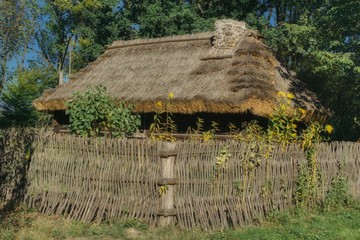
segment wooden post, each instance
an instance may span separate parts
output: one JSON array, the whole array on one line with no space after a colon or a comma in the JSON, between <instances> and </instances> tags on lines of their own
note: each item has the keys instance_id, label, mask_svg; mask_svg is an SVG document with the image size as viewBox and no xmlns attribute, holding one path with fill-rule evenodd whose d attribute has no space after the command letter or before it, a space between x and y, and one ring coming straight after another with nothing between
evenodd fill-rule
<instances>
[{"instance_id":1,"label":"wooden post","mask_svg":"<svg viewBox=\"0 0 360 240\"><path fill-rule=\"evenodd\" d=\"M176 143L172 142L160 142L160 148L159 153L161 165L161 177L158 181L157 184L159 187L166 186L166 189L160 197L160 208L158 212L159 219L158 224L161 227L167 226L172 224L175 222L176 210L174 207L175 202L174 201L174 186L178 182L174 178L174 169L175 161L177 153L176 148Z\"/></svg>"}]
</instances>

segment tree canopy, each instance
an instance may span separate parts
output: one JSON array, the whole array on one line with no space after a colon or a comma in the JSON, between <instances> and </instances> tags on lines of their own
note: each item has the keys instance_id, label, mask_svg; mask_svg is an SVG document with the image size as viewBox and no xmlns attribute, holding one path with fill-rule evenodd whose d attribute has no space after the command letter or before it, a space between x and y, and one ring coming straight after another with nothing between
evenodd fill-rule
<instances>
[{"instance_id":1,"label":"tree canopy","mask_svg":"<svg viewBox=\"0 0 360 240\"><path fill-rule=\"evenodd\" d=\"M275 50L285 65L296 73L298 78L307 84L308 88L315 92L326 106L335 113L329 120L335 127L335 139L354 140L360 137L360 127L354 119L360 119L360 0L303 0L299 1L277 0L231 0L227 1L211 0L87 0L74 1L70 0L41 1L10 0L1 0L0 5L0 87L3 110L3 122L10 119L7 114L14 113L18 103L13 99L22 99L26 104L19 104L26 109L18 108L21 113L29 112L28 118L35 119L37 115L31 107L31 101L43 89L55 84L60 79L65 79L97 58L112 41L120 39L148 38L212 30L214 19L231 18L248 22L248 27L256 29L265 37L265 41ZM10 124L31 124L37 121L22 122L24 116L15 114ZM28 54L36 55L31 64L25 64ZM15 68L8 63L15 58L18 60Z\"/></svg>"}]
</instances>

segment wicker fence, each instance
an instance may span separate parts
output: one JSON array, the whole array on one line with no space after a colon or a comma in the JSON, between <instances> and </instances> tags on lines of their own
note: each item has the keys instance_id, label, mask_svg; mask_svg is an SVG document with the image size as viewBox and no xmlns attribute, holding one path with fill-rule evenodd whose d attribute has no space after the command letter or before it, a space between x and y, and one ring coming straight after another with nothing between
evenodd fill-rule
<instances>
[{"instance_id":1,"label":"wicker fence","mask_svg":"<svg viewBox=\"0 0 360 240\"><path fill-rule=\"evenodd\" d=\"M141 219L152 225L156 225L162 218L165 222L174 221L182 228L199 228L207 230L234 227L262 218L268 211L287 209L293 205L293 196L295 189L299 163L305 161L305 157L296 145L275 148L268 160L244 163L249 153L249 144L226 141L215 141L210 143L180 142L170 145L176 150L166 149L167 144L144 140L88 139L43 133L34 142L35 147L28 173L28 186L25 201L30 207L35 207L45 214L61 214L73 219L85 221L99 221L111 218L134 218ZM360 194L360 144L335 142L330 144L320 144L317 156L321 174L323 195L328 188L332 179L338 172L337 162L344 162L344 176L348 179L351 194L358 198ZM222 163L216 163L222 158Z\"/></svg>"}]
</instances>

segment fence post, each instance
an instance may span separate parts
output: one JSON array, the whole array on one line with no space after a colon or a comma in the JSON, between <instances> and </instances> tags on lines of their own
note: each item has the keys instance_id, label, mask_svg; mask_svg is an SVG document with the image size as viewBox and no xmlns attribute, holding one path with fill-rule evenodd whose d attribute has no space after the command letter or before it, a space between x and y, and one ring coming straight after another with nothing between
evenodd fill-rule
<instances>
[{"instance_id":1,"label":"fence post","mask_svg":"<svg viewBox=\"0 0 360 240\"><path fill-rule=\"evenodd\" d=\"M162 227L170 225L175 222L176 210L174 207L175 203L174 200L174 187L177 183L177 181L174 177L174 169L175 161L177 153L176 147L176 143L172 142L160 142L159 154L161 165L161 176L158 180L157 185L160 187L165 186L163 192L160 197L160 208L158 212L159 220L158 225Z\"/></svg>"}]
</instances>

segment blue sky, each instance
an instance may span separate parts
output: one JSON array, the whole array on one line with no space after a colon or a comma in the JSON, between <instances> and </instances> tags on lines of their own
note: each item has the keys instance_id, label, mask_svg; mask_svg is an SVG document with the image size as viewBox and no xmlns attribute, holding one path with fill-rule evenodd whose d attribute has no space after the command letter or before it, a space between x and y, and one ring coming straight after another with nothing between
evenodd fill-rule
<instances>
[{"instance_id":1,"label":"blue sky","mask_svg":"<svg viewBox=\"0 0 360 240\"><path fill-rule=\"evenodd\" d=\"M38 54L33 51L29 51L26 55L25 63L25 67L28 67L29 64L29 60L35 60L38 56ZM18 64L18 59L15 57L13 57L7 64L7 66L10 70L11 71L15 70Z\"/></svg>"}]
</instances>

